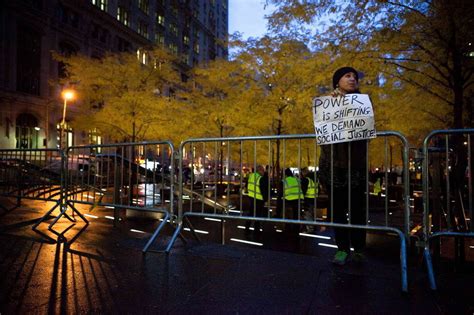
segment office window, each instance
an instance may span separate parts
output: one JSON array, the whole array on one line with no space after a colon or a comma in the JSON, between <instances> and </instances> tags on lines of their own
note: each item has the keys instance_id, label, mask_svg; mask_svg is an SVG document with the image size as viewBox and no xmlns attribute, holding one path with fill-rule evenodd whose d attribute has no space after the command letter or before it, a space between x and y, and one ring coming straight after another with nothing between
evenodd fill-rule
<instances>
[{"instance_id":1,"label":"office window","mask_svg":"<svg viewBox=\"0 0 474 315\"><path fill-rule=\"evenodd\" d=\"M128 10L123 7L119 6L117 10L117 20L118 20L122 23L127 26L130 26L130 15Z\"/></svg>"},{"instance_id":2,"label":"office window","mask_svg":"<svg viewBox=\"0 0 474 315\"><path fill-rule=\"evenodd\" d=\"M58 143L57 146L59 149L61 146L66 147L73 146L74 144L74 131L70 124L66 122L63 130L62 127L60 123L59 122L56 126L58 138L57 136Z\"/></svg>"},{"instance_id":3,"label":"office window","mask_svg":"<svg viewBox=\"0 0 474 315\"><path fill-rule=\"evenodd\" d=\"M162 26L165 26L165 18L163 14L161 13L157 13L157 23Z\"/></svg>"},{"instance_id":4,"label":"office window","mask_svg":"<svg viewBox=\"0 0 474 315\"><path fill-rule=\"evenodd\" d=\"M41 58L41 35L32 29L19 27L17 31L17 91L23 92L35 95L40 95L40 80Z\"/></svg>"},{"instance_id":5,"label":"office window","mask_svg":"<svg viewBox=\"0 0 474 315\"><path fill-rule=\"evenodd\" d=\"M148 25L143 21L139 21L138 29L138 33L144 37L148 38Z\"/></svg>"},{"instance_id":6,"label":"office window","mask_svg":"<svg viewBox=\"0 0 474 315\"><path fill-rule=\"evenodd\" d=\"M183 37L183 44L188 45L189 45L190 40L189 36L185 35Z\"/></svg>"},{"instance_id":7,"label":"office window","mask_svg":"<svg viewBox=\"0 0 474 315\"><path fill-rule=\"evenodd\" d=\"M155 43L158 45L162 45L160 46L164 45L164 39L165 39L163 34L162 34L158 32L155 35Z\"/></svg>"},{"instance_id":8,"label":"office window","mask_svg":"<svg viewBox=\"0 0 474 315\"><path fill-rule=\"evenodd\" d=\"M79 27L80 20L80 16L78 13L71 9L61 4L60 3L56 9L56 16L61 23L69 24L75 28Z\"/></svg>"},{"instance_id":9,"label":"office window","mask_svg":"<svg viewBox=\"0 0 474 315\"><path fill-rule=\"evenodd\" d=\"M16 122L16 129L15 133L16 141L16 149L25 149L38 148L39 141L38 140L39 127L38 126L38 119L31 114L25 113L26 114L21 114L17 117Z\"/></svg>"},{"instance_id":10,"label":"office window","mask_svg":"<svg viewBox=\"0 0 474 315\"><path fill-rule=\"evenodd\" d=\"M137 59L143 64L148 64L148 54L145 50L141 49L138 49L136 53L137 55Z\"/></svg>"},{"instance_id":11,"label":"office window","mask_svg":"<svg viewBox=\"0 0 474 315\"><path fill-rule=\"evenodd\" d=\"M95 128L88 130L88 141L90 145L99 145L103 143L102 138L99 131ZM95 148L94 146L92 149L91 147L91 151L95 153L101 153L101 148L99 147Z\"/></svg>"},{"instance_id":12,"label":"office window","mask_svg":"<svg viewBox=\"0 0 474 315\"><path fill-rule=\"evenodd\" d=\"M200 52L200 48L199 43L195 42L194 45L194 52L197 54L201 53Z\"/></svg>"},{"instance_id":13,"label":"office window","mask_svg":"<svg viewBox=\"0 0 474 315\"><path fill-rule=\"evenodd\" d=\"M96 6L101 10L103 11L107 11L108 7L108 0L91 0L91 3Z\"/></svg>"},{"instance_id":14,"label":"office window","mask_svg":"<svg viewBox=\"0 0 474 315\"><path fill-rule=\"evenodd\" d=\"M170 51L175 55L178 55L178 48L176 44L174 43L170 43L168 46Z\"/></svg>"},{"instance_id":15,"label":"office window","mask_svg":"<svg viewBox=\"0 0 474 315\"><path fill-rule=\"evenodd\" d=\"M170 22L169 29L171 34L176 37L178 36L178 29L176 25L177 24L171 23Z\"/></svg>"},{"instance_id":16,"label":"office window","mask_svg":"<svg viewBox=\"0 0 474 315\"><path fill-rule=\"evenodd\" d=\"M139 9L143 11L144 13L148 14L149 2L148 0L138 0L138 5Z\"/></svg>"},{"instance_id":17,"label":"office window","mask_svg":"<svg viewBox=\"0 0 474 315\"><path fill-rule=\"evenodd\" d=\"M171 6L171 10L173 15L176 17L178 16L179 11L176 3L173 3Z\"/></svg>"}]
</instances>

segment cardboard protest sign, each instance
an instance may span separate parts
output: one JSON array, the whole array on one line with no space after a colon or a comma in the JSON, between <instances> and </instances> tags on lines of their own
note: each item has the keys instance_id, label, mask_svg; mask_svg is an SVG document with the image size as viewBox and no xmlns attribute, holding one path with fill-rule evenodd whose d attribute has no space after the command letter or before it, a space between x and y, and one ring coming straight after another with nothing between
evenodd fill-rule
<instances>
[{"instance_id":1,"label":"cardboard protest sign","mask_svg":"<svg viewBox=\"0 0 474 315\"><path fill-rule=\"evenodd\" d=\"M376 134L374 123L374 115L372 105L368 94L345 94L347 95L336 97L328 96L318 97L313 100L313 115L317 144L321 145L326 144L336 143L375 138Z\"/></svg>"}]
</instances>

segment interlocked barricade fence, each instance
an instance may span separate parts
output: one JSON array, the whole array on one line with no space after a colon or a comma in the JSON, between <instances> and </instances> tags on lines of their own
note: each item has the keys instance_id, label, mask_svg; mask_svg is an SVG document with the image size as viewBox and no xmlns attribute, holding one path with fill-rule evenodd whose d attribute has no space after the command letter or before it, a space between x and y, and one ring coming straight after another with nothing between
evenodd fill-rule
<instances>
[{"instance_id":1,"label":"interlocked barricade fence","mask_svg":"<svg viewBox=\"0 0 474 315\"><path fill-rule=\"evenodd\" d=\"M315 135L293 135L250 137L209 138L191 139L183 142L180 147L179 164L179 197L178 224L166 251L169 252L185 224L189 224L193 231L188 217L210 217L222 220L222 241L225 242L225 220L230 219L250 221L273 222L280 224L299 225L326 226L384 231L388 233L394 233L400 238L400 257L402 290L407 292L406 241L410 232L410 220L408 160L408 143L400 133L387 131L377 133L378 138L367 143L366 203L367 224L363 225L334 223L332 217L332 204L337 196L325 196L323 192L315 199L314 212L311 220L305 215L302 203L298 202L297 217L289 217L286 213L288 206L278 187L282 179L282 171L291 167L297 172L304 166L313 166L317 170L321 147L316 145ZM257 165L266 165L269 174L268 189L271 193L265 203L267 210L264 216L257 215L255 202L251 202L245 191L246 186L243 171L257 169ZM374 195L372 184L375 180L374 176L384 181L384 191ZM391 175L394 156L398 157L400 178L392 180ZM367 172L379 166L379 174ZM319 179L315 170L313 180L317 183ZM350 199L350 187L348 193Z\"/></svg>"},{"instance_id":2,"label":"interlocked barricade fence","mask_svg":"<svg viewBox=\"0 0 474 315\"><path fill-rule=\"evenodd\" d=\"M147 251L162 229L174 214L174 147L169 141L155 141L153 142L141 142L68 147L67 152L66 163L67 173L65 191L68 206L76 209L77 204L108 207L114 209L114 225L118 223L121 210L140 212L153 212L162 214L160 223L143 249L143 253Z\"/></svg>"},{"instance_id":3,"label":"interlocked barricade fence","mask_svg":"<svg viewBox=\"0 0 474 315\"><path fill-rule=\"evenodd\" d=\"M54 241L51 237L38 229L39 225L48 219L53 218L51 214L59 207L60 213L48 227L49 231L59 217L63 215L71 221L75 220L69 216L64 214L65 210L62 206L64 202L64 197L63 192L65 173L63 151L56 149L20 149L18 150L0 150L0 194L3 196L16 198L17 202L16 207L20 205L22 199L28 199L46 201L53 203L50 209L37 222L33 224L32 229L50 241Z\"/></svg>"},{"instance_id":4,"label":"interlocked barricade fence","mask_svg":"<svg viewBox=\"0 0 474 315\"><path fill-rule=\"evenodd\" d=\"M431 288L436 290L436 281L432 264L431 253L439 254L439 241L441 237L450 237L455 238L455 257L463 259L465 254L464 250L465 246L464 239L468 237L474 237L474 227L472 223L473 213L473 186L472 167L473 163L472 152L473 146L472 137L474 129L455 129L451 130L440 130L431 132L424 140L423 147L424 158L423 163L423 222L424 246L424 256Z\"/></svg>"},{"instance_id":5,"label":"interlocked barricade fence","mask_svg":"<svg viewBox=\"0 0 474 315\"><path fill-rule=\"evenodd\" d=\"M17 198L19 203L22 199L31 199L49 201L59 201L60 197L60 192L62 165L62 156L60 150L50 149L23 149L19 150L0 150L0 194L3 196Z\"/></svg>"}]
</instances>

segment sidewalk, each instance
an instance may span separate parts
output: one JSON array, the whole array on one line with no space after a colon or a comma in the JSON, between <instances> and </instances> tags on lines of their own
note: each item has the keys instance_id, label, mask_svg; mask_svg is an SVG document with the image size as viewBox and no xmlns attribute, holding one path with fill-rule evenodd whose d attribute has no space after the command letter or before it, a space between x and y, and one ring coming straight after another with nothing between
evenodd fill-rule
<instances>
[{"instance_id":1,"label":"sidewalk","mask_svg":"<svg viewBox=\"0 0 474 315\"><path fill-rule=\"evenodd\" d=\"M370 247L367 254L369 261L360 266L350 263L341 268L332 265L329 260L334 253L333 249L320 247L309 254L265 249L235 244L222 245L207 241L200 243L191 240L186 244L178 240L170 255L155 252L142 255L141 249L150 235L146 233L131 232L132 225L136 228L137 222L123 222L119 228L113 228L110 219L95 219L68 249L64 243L55 244L47 243L24 222L37 218L44 212L39 202L25 202L23 206L10 212L0 214L0 271L2 275L0 282L0 314L59 313L201 314L207 313L242 314L279 314L284 313L307 314L351 313L388 314L472 314L474 310L474 272L454 273L449 269L438 274L439 291L431 293L421 263L413 256L409 264L409 295L400 292L400 271L395 242ZM165 229L165 235L152 247L164 249L171 229ZM83 224L78 223L65 233L68 239L79 232ZM152 231L152 227L144 225L143 231ZM65 220L61 224L63 229L70 224Z\"/></svg>"}]
</instances>

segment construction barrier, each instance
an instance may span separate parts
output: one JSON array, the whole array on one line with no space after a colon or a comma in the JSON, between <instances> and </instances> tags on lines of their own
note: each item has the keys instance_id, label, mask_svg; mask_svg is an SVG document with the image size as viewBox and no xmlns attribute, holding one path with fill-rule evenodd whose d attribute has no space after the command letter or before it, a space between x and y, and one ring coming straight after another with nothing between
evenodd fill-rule
<instances>
[{"instance_id":1,"label":"construction barrier","mask_svg":"<svg viewBox=\"0 0 474 315\"><path fill-rule=\"evenodd\" d=\"M296 174L305 166L313 167L313 182L318 183L318 161L322 148L316 144L315 135L295 135L190 139L181 143L179 152L178 225L165 251L169 252L186 223L193 230L189 217L204 217L222 220L222 242L225 243L225 221L230 219L246 221L271 222L287 225L291 230L296 226L328 226L332 227L382 231L397 235L400 241L400 257L402 290L407 291L406 243L410 233L410 208L409 199L408 144L404 136L399 133L387 131L377 133L377 139L369 141L366 147L365 202L366 224L353 224L349 219L347 224L334 222L332 212L334 200L338 196L323 194L332 191L332 187L324 187L314 201L314 207L309 211L300 199L296 205L282 198L281 180L285 178L282 171L290 167ZM263 214L258 212L255 199L247 196L244 171L257 170L258 165L267 165L269 194L265 204L267 211ZM393 179L394 168L390 166L395 153L400 160L398 179ZM333 161L331 161L331 183L333 183ZM351 199L351 185L349 180L348 199ZM378 173L368 171L377 168ZM349 206L347 217L351 218ZM350 164L348 171L350 176L351 169ZM312 215L307 212L312 211Z\"/></svg>"},{"instance_id":2,"label":"construction barrier","mask_svg":"<svg viewBox=\"0 0 474 315\"><path fill-rule=\"evenodd\" d=\"M75 146L67 148L66 163L67 174L65 184L65 193L68 206L77 212L77 204L90 205L92 210L95 206L100 206L114 209L114 226L119 222L120 210L125 210L128 216L141 216L145 214L155 213L154 218L162 220L143 249L143 252L147 252L150 246L157 237L164 226L174 214L174 147L169 141L154 141L150 142L125 143L81 146Z\"/></svg>"},{"instance_id":3,"label":"construction barrier","mask_svg":"<svg viewBox=\"0 0 474 315\"><path fill-rule=\"evenodd\" d=\"M3 196L16 198L19 204L22 199L31 199L49 201L58 201L60 198L60 190L62 171L62 158L60 150L50 149L27 149L15 150L0 150L0 194Z\"/></svg>"},{"instance_id":4,"label":"construction barrier","mask_svg":"<svg viewBox=\"0 0 474 315\"><path fill-rule=\"evenodd\" d=\"M2 205L5 210L10 211L21 205L21 199L39 200L52 203L50 209L40 218L34 221L32 229L46 239L52 242L56 241L38 228L41 223L52 218L56 219L60 216L64 215L69 221L75 221L75 219L64 213L64 196L63 192L65 172L63 151L56 149L21 149L17 150L0 150L0 193L2 196L15 198L17 202L15 206L11 209L7 209ZM51 215L58 207L61 213L55 217ZM53 223L48 225L48 230L57 234L52 228Z\"/></svg>"},{"instance_id":5,"label":"construction barrier","mask_svg":"<svg viewBox=\"0 0 474 315\"><path fill-rule=\"evenodd\" d=\"M439 130L431 132L423 141L423 214L424 256L431 289L435 290L437 286L432 263L431 252L439 256L439 241L441 237L451 237L455 239L455 259L464 259L465 253L464 239L468 237L474 237L474 227L472 223L473 213L472 145L471 137L474 133L474 129L460 129L458 130Z\"/></svg>"}]
</instances>

